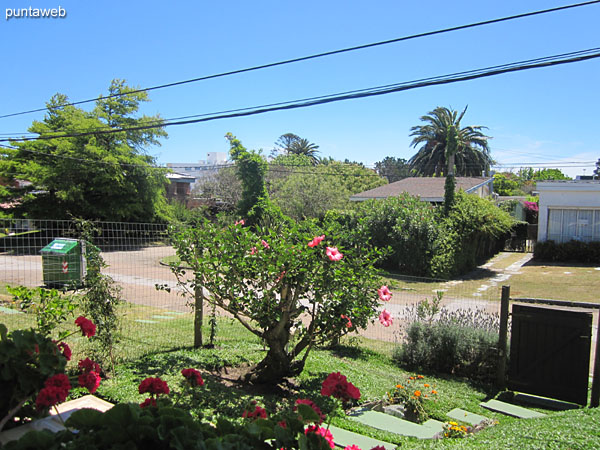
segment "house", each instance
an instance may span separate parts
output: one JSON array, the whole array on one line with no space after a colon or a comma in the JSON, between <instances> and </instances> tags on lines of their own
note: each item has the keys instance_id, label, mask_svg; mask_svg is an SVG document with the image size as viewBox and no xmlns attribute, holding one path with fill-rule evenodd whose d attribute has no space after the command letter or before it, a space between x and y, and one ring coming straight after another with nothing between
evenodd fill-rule
<instances>
[{"instance_id":1,"label":"house","mask_svg":"<svg viewBox=\"0 0 600 450\"><path fill-rule=\"evenodd\" d=\"M350 201L364 201L374 199L384 199L397 196L403 193L418 197L423 201L438 203L443 202L445 190L445 177L410 177L350 196ZM456 191L461 189L468 193L477 195L480 197L489 197L493 192L493 177L455 177Z\"/></svg>"},{"instance_id":2,"label":"house","mask_svg":"<svg viewBox=\"0 0 600 450\"><path fill-rule=\"evenodd\" d=\"M227 164L227 158L228 154L224 152L207 152L207 160L200 160L194 163L167 163L167 167L178 173L194 178L194 180L191 187L193 188L196 181L210 174L213 174L217 172L220 166Z\"/></svg>"},{"instance_id":3,"label":"house","mask_svg":"<svg viewBox=\"0 0 600 450\"><path fill-rule=\"evenodd\" d=\"M600 241L600 180L568 180L564 181L538 181L536 189L539 193L539 206L538 241L552 240L559 243L566 242L570 240L591 241Z\"/></svg>"},{"instance_id":4,"label":"house","mask_svg":"<svg viewBox=\"0 0 600 450\"><path fill-rule=\"evenodd\" d=\"M185 174L174 172L166 174L166 178L171 182L166 188L166 198L170 201L174 201L172 200L183 202L186 206L191 193L191 186L195 179L193 176L189 176Z\"/></svg>"}]
</instances>

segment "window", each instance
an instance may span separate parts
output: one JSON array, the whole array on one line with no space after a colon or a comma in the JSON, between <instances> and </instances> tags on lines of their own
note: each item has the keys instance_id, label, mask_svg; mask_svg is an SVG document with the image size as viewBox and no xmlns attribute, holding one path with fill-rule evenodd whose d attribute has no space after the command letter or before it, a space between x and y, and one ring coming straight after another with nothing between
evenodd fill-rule
<instances>
[{"instance_id":1,"label":"window","mask_svg":"<svg viewBox=\"0 0 600 450\"><path fill-rule=\"evenodd\" d=\"M560 243L575 240L585 241L600 240L600 210L586 209L549 209L548 214L548 224L547 239Z\"/></svg>"}]
</instances>

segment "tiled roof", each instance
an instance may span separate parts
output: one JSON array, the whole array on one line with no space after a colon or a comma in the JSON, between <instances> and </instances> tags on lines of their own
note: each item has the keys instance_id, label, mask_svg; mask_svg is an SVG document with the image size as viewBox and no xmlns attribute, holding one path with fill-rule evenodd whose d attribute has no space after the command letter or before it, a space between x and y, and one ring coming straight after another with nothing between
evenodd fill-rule
<instances>
[{"instance_id":1,"label":"tiled roof","mask_svg":"<svg viewBox=\"0 0 600 450\"><path fill-rule=\"evenodd\" d=\"M445 177L409 177L396 182L385 185L353 195L349 199L357 201L371 199L381 199L394 196L398 196L405 192L413 196L419 196L422 200L435 201L441 201L444 196L444 191ZM487 182L491 182L494 178L486 177L456 177L456 191L461 189L467 192Z\"/></svg>"}]
</instances>

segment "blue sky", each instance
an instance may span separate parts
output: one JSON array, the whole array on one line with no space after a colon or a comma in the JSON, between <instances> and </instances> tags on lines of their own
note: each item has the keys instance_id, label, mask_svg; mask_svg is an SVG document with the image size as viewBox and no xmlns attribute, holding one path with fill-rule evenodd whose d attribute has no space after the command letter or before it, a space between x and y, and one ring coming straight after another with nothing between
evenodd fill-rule
<instances>
[{"instance_id":1,"label":"blue sky","mask_svg":"<svg viewBox=\"0 0 600 450\"><path fill-rule=\"evenodd\" d=\"M1 70L0 115L41 107L56 92L67 94L72 101L91 98L105 92L112 78L125 78L130 85L145 87L453 26L567 4L575 1L399 1L240 1L218 2L196 1L37 1L3 0L0 12L0 45L4 63ZM205 160L207 152L229 150L224 134L231 131L249 148L271 150L278 136L291 131L319 145L322 156L373 163L389 155L408 159L417 151L410 147L410 127L419 124L419 118L439 105L460 109L470 106L462 125L487 125L493 158L504 164L550 163L572 176L592 172L592 162L600 158L598 133L600 94L600 59L579 63L502 75L489 78L295 110L168 128L169 139L148 151L161 163ZM143 107L143 112L169 118L239 108L412 80L600 46L598 30L600 8L598 4L555 13L383 46L310 61L150 92L151 102ZM30 7L63 7L68 15L62 19L5 19L5 9ZM0 119L0 133L25 132L33 119L43 119L43 113ZM566 168L567 162L589 162L582 167Z\"/></svg>"}]
</instances>

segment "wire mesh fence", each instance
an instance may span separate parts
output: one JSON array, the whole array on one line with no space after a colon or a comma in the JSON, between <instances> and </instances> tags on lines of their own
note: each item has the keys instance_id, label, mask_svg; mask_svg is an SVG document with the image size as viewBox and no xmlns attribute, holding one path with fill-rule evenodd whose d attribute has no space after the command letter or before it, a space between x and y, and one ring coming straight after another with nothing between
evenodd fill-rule
<instances>
[{"instance_id":1,"label":"wire mesh fence","mask_svg":"<svg viewBox=\"0 0 600 450\"><path fill-rule=\"evenodd\" d=\"M110 276L121 288L121 296L124 302L120 309L122 321L120 355L125 358L132 358L148 353L193 345L193 318L192 309L168 266L175 258L175 250L169 245L167 225L161 224L96 222L90 244L97 246L107 265L102 272ZM385 308L393 318L392 326L385 327L377 319L363 331L350 334L351 338L360 338L363 345L391 354L405 338L408 325L416 320L419 315L426 321L452 321L495 332L498 327L501 291L501 285L509 283L506 275L501 273L448 281L396 275L389 275L388 283L393 293L391 301L380 304L380 312ZM60 287L72 284L85 268L85 262L77 251L71 252L68 243L81 237L77 222L67 221L0 219L0 320L11 329L30 327L36 319L19 311L5 287L22 285L28 287L49 286ZM233 327L218 327L217 340L229 339L226 333L237 333ZM439 298L439 312L422 307L434 304ZM171 291L157 290L156 285L166 285ZM205 320L205 336L209 335L208 320ZM596 309L594 322L596 336L598 320ZM598 289L590 284L589 289ZM222 316L219 320L229 320Z\"/></svg>"}]
</instances>

